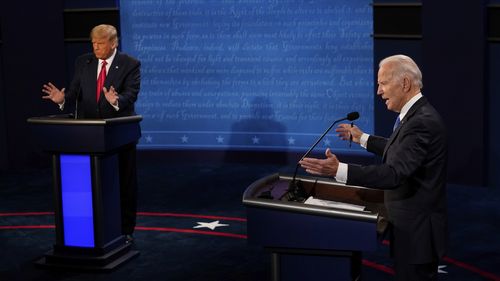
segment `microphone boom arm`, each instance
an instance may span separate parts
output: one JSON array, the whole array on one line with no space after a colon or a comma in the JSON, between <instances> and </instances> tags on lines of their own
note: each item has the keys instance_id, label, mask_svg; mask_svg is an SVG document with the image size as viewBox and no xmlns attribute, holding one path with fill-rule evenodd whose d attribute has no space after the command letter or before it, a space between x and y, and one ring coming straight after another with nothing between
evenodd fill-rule
<instances>
[{"instance_id":1,"label":"microphone boom arm","mask_svg":"<svg viewBox=\"0 0 500 281\"><path fill-rule=\"evenodd\" d=\"M304 199L305 192L300 184L296 182L296 177L300 164L297 162L294 174L292 180L289 185L289 191L291 195L289 199L292 201L298 201ZM333 127L336 123L346 120L353 121L359 118L359 112L352 112L348 114L347 113L347 117L334 121L329 127L316 141L309 149L301 158L299 162L305 158L317 145L326 135Z\"/></svg>"},{"instance_id":2,"label":"microphone boom arm","mask_svg":"<svg viewBox=\"0 0 500 281\"><path fill-rule=\"evenodd\" d=\"M347 120L347 118L342 118L344 119L340 119L333 122L330 126L316 141L309 149L301 158L299 161L303 160L317 145L326 135L333 127L336 124L341 121Z\"/></svg>"}]
</instances>

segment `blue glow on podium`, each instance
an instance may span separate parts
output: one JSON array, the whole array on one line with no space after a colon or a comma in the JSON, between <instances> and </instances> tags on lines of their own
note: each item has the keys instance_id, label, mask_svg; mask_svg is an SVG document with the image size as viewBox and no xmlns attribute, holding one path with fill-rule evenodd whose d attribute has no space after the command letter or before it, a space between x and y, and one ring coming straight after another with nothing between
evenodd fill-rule
<instances>
[{"instance_id":1,"label":"blue glow on podium","mask_svg":"<svg viewBox=\"0 0 500 281\"><path fill-rule=\"evenodd\" d=\"M64 231L64 246L89 247L94 247L94 228L93 221L91 167L90 159L90 155L60 155L61 188L62 198L62 208Z\"/></svg>"}]
</instances>

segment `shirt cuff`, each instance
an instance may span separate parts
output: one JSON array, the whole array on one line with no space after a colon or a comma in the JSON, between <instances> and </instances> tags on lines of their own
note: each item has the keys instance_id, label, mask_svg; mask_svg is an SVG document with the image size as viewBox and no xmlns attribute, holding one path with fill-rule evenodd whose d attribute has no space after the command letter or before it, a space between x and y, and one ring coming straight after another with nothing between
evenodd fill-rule
<instances>
[{"instance_id":1,"label":"shirt cuff","mask_svg":"<svg viewBox=\"0 0 500 281\"><path fill-rule=\"evenodd\" d=\"M110 105L116 110L114 111L119 111L119 105L116 105L116 106L110 103Z\"/></svg>"},{"instance_id":2,"label":"shirt cuff","mask_svg":"<svg viewBox=\"0 0 500 281\"><path fill-rule=\"evenodd\" d=\"M64 101L60 104L58 104L60 110L64 110L65 100L62 100Z\"/></svg>"},{"instance_id":3,"label":"shirt cuff","mask_svg":"<svg viewBox=\"0 0 500 281\"><path fill-rule=\"evenodd\" d=\"M337 182L344 183L348 182L347 181L348 169L348 164L340 162L337 169L337 172L335 177Z\"/></svg>"},{"instance_id":4,"label":"shirt cuff","mask_svg":"<svg viewBox=\"0 0 500 281\"><path fill-rule=\"evenodd\" d=\"M364 148L366 149L367 148L367 144L369 136L371 135L364 133L363 133L361 137L360 138L360 145Z\"/></svg>"}]
</instances>

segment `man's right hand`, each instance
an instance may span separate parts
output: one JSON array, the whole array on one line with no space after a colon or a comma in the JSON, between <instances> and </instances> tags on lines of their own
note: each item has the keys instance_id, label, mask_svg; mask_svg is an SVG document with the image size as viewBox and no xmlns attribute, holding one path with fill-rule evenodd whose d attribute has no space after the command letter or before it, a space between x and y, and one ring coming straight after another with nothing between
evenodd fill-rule
<instances>
[{"instance_id":1,"label":"man's right hand","mask_svg":"<svg viewBox=\"0 0 500 281\"><path fill-rule=\"evenodd\" d=\"M328 147L325 152L326 159L321 159L306 157L299 161L299 164L309 173L315 175L326 176L331 177L335 177L337 173L339 165L339 161L337 157L331 151Z\"/></svg>"},{"instance_id":2,"label":"man's right hand","mask_svg":"<svg viewBox=\"0 0 500 281\"><path fill-rule=\"evenodd\" d=\"M350 141L352 135L352 141L359 144L360 143L360 139L363 134L363 130L362 132L356 125L353 126L350 124L343 123L338 126L335 130L338 134L337 136L343 140L347 140Z\"/></svg>"},{"instance_id":3,"label":"man's right hand","mask_svg":"<svg viewBox=\"0 0 500 281\"><path fill-rule=\"evenodd\" d=\"M60 90L54 85L50 82L48 84L44 84L43 87L42 92L46 94L47 95L42 96L43 99L49 99L53 101L53 102L57 104L61 104L64 102L65 98L65 88L64 88Z\"/></svg>"}]
</instances>

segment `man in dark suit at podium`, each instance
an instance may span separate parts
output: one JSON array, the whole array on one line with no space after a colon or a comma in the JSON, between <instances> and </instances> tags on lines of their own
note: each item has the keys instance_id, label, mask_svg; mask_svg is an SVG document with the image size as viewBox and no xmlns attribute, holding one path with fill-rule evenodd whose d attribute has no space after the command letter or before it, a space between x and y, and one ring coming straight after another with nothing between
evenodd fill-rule
<instances>
[{"instance_id":1,"label":"man in dark suit at podium","mask_svg":"<svg viewBox=\"0 0 500 281\"><path fill-rule=\"evenodd\" d=\"M87 119L103 119L135 115L134 103L137 99L140 87L140 62L136 59L118 51L118 40L117 31L114 26L102 24L93 28L90 35L92 41L93 53L84 54L76 59L74 77L67 92L64 88L60 90L50 82L44 85L42 90L46 95L42 98L52 100L63 110L66 103L75 101L76 114L78 118ZM127 241L132 242L132 235L136 221L137 197L136 150L136 143L121 151L118 156L120 180L120 188L122 219L122 233L127 236Z\"/></svg>"},{"instance_id":2,"label":"man in dark suit at podium","mask_svg":"<svg viewBox=\"0 0 500 281\"><path fill-rule=\"evenodd\" d=\"M329 149L326 150L326 159L305 158L300 164L311 174L336 177L336 180L344 183L380 189L384 189L385 204L388 213L391 254L394 258L396 280L437 280L438 260L444 255L447 241L446 189L447 145L445 126L439 114L421 93L422 83L422 75L418 67L412 59L403 55L396 55L383 59L379 65L377 94L384 100L388 110L399 113L392 135L388 139L363 133L358 127L342 123L336 130L341 138L359 143L369 151L382 157L383 164L363 166L341 163Z\"/></svg>"}]
</instances>

